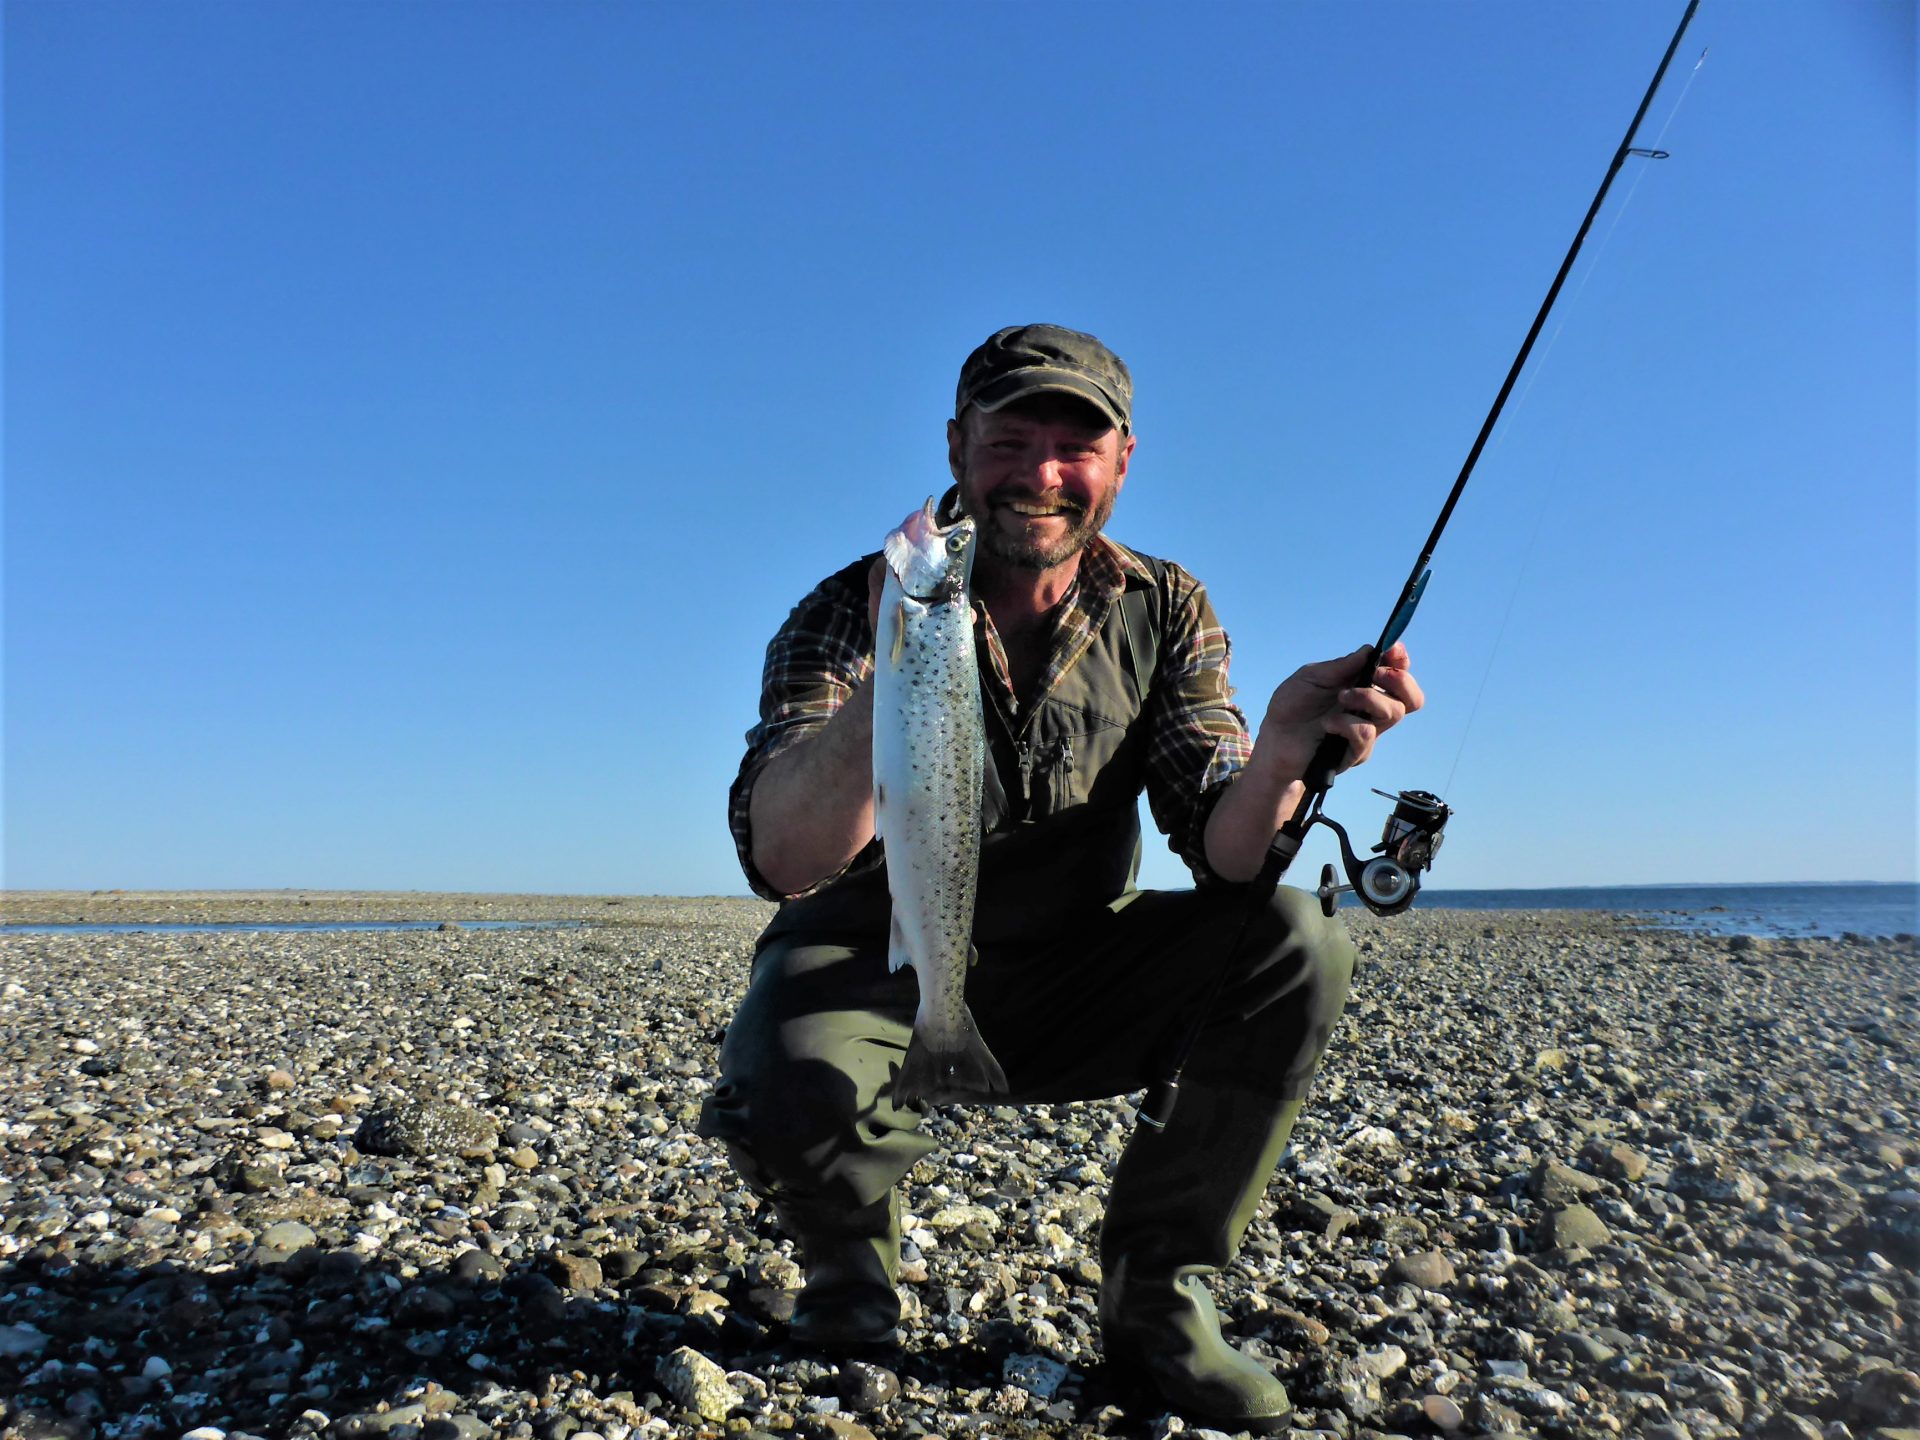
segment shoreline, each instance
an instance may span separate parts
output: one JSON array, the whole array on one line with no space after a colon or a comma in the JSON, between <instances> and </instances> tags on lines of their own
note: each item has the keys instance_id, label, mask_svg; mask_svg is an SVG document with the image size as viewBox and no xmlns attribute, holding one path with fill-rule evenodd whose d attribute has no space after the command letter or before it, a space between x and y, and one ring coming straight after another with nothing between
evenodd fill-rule
<instances>
[{"instance_id":1,"label":"shoreline","mask_svg":"<svg viewBox=\"0 0 1920 1440\"><path fill-rule=\"evenodd\" d=\"M287 890L251 891L189 890L0 891L0 921L25 924L205 923L216 924L325 922L513 920L518 921L573 921L593 925L655 925L693 914L738 909L771 915L774 905L751 897L693 897L626 895L555 895L483 892Z\"/></svg>"},{"instance_id":2,"label":"shoreline","mask_svg":"<svg viewBox=\"0 0 1920 1440\"><path fill-rule=\"evenodd\" d=\"M620 919L575 930L0 936L0 1356L0 1430L72 1440L171 1440L201 1426L225 1436L419 1440L794 1436L809 1440L1165 1435L1160 1417L1123 1411L1098 1345L1096 1237L1108 1180L1132 1128L1128 1099L939 1110L924 1126L941 1147L903 1181L905 1350L871 1364L834 1363L785 1344L783 1323L799 1273L791 1242L694 1125L765 914L762 901L620 899ZM1763 941L1646 931L1605 912L1418 911L1388 920L1345 911L1362 958L1352 996L1295 1137L1237 1260L1213 1285L1231 1336L1288 1382L1303 1436L1523 1434L1553 1439L1816 1437L1837 1421L1859 1440L1920 1423L1913 1345L1920 1300L1920 969L1893 941ZM540 909L558 897L499 897Z\"/></svg>"}]
</instances>

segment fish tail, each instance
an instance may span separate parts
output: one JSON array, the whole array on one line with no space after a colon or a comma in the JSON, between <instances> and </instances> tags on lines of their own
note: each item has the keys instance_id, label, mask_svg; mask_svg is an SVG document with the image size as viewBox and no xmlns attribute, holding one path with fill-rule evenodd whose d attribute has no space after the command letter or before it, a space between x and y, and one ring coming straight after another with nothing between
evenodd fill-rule
<instances>
[{"instance_id":1,"label":"fish tail","mask_svg":"<svg viewBox=\"0 0 1920 1440\"><path fill-rule=\"evenodd\" d=\"M963 1022L955 1034L936 1034L918 1022L894 1080L893 1099L895 1106L924 1109L926 1105L977 1101L1005 1095L1010 1090L1003 1069L976 1028L970 1013L963 1010Z\"/></svg>"}]
</instances>

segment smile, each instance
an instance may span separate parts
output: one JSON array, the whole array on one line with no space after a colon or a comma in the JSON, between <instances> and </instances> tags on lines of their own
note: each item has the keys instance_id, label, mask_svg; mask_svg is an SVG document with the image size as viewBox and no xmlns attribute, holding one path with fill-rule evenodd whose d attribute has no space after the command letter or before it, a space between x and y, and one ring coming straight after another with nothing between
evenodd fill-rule
<instances>
[{"instance_id":1,"label":"smile","mask_svg":"<svg viewBox=\"0 0 1920 1440\"><path fill-rule=\"evenodd\" d=\"M1077 507L1067 504L1056 503L1052 504L1026 501L1008 501L1002 502L1005 507L1023 516L1038 517L1068 516L1077 513Z\"/></svg>"}]
</instances>

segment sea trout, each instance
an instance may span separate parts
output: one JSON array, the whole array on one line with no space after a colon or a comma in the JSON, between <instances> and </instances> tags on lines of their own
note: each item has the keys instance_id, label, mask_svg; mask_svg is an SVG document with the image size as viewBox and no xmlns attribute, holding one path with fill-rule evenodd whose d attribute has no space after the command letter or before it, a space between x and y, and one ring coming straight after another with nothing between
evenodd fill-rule
<instances>
[{"instance_id":1,"label":"sea trout","mask_svg":"<svg viewBox=\"0 0 1920 1440\"><path fill-rule=\"evenodd\" d=\"M975 903L987 757L969 588L976 532L971 518L942 528L931 498L883 543L886 568L876 638L874 686L873 757L876 830L883 840L892 904L889 969L911 964L917 973L920 999L910 1044L895 1078L893 1097L897 1105L953 1102L1006 1094L1008 1087L1002 1068L983 1041L964 998Z\"/></svg>"}]
</instances>

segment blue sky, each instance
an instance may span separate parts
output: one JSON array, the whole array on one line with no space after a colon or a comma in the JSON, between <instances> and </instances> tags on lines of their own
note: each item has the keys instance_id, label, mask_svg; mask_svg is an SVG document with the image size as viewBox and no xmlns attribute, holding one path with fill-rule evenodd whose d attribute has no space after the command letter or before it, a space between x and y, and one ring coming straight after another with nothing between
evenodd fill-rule
<instances>
[{"instance_id":1,"label":"blue sky","mask_svg":"<svg viewBox=\"0 0 1920 1440\"><path fill-rule=\"evenodd\" d=\"M1235 639L1235 675L1250 709L1289 670L1375 635L1681 12L1679 2L1126 5L74 4L8 0L5 12L5 884L18 887L335 887L737 893L723 800L756 699L761 648L794 600L946 483L942 432L960 359L999 325L1046 319L1098 332L1133 366L1141 444L1112 533L1199 573ZM1385 811L1366 786L1444 788L1457 811L1435 887L1916 877L1915 38L1911 4L1705 3L1648 124L1674 158L1624 172L1517 401L1454 518L1409 641L1431 705L1334 792L1329 810L1371 838ZM1179 883L1157 845L1148 880Z\"/></svg>"}]
</instances>

